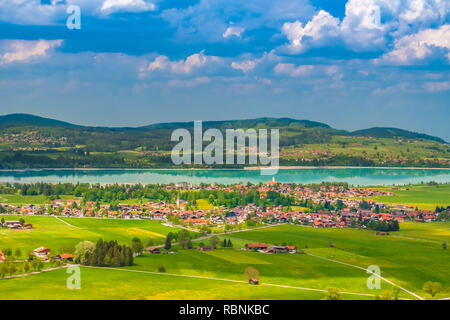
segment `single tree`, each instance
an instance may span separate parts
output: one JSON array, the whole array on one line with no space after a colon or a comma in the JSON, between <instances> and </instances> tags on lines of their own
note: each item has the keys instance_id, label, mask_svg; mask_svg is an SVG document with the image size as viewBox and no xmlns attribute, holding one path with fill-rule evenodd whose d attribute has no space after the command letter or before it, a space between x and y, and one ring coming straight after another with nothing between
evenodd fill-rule
<instances>
[{"instance_id":1,"label":"single tree","mask_svg":"<svg viewBox=\"0 0 450 320\"><path fill-rule=\"evenodd\" d=\"M186 249L188 241L190 240L190 235L188 230L184 229L183 229L179 231L178 236L178 243L181 245L183 249Z\"/></svg>"},{"instance_id":2,"label":"single tree","mask_svg":"<svg viewBox=\"0 0 450 320\"><path fill-rule=\"evenodd\" d=\"M333 287L330 287L326 289L326 293L325 300L341 300L342 298L342 296L338 289Z\"/></svg>"},{"instance_id":3,"label":"single tree","mask_svg":"<svg viewBox=\"0 0 450 320\"><path fill-rule=\"evenodd\" d=\"M30 268L28 262L29 261L25 261L23 267L24 272L26 273L28 272Z\"/></svg>"},{"instance_id":4,"label":"single tree","mask_svg":"<svg viewBox=\"0 0 450 320\"><path fill-rule=\"evenodd\" d=\"M75 248L74 257L75 261L76 261L82 264L88 264L89 259L92 254L94 253L96 246L95 244L91 242L86 240L86 241L79 242Z\"/></svg>"},{"instance_id":5,"label":"single tree","mask_svg":"<svg viewBox=\"0 0 450 320\"><path fill-rule=\"evenodd\" d=\"M210 241L210 243L213 249L217 249L216 248L220 240L217 236L214 236L209 239Z\"/></svg>"},{"instance_id":6,"label":"single tree","mask_svg":"<svg viewBox=\"0 0 450 320\"><path fill-rule=\"evenodd\" d=\"M441 291L442 287L441 283L429 281L424 284L423 289L426 292L430 294L433 299L435 295Z\"/></svg>"},{"instance_id":7,"label":"single tree","mask_svg":"<svg viewBox=\"0 0 450 320\"><path fill-rule=\"evenodd\" d=\"M132 250L135 255L139 255L143 252L144 248L144 247L140 239L136 237L134 237L131 242L131 248Z\"/></svg>"},{"instance_id":8,"label":"single tree","mask_svg":"<svg viewBox=\"0 0 450 320\"><path fill-rule=\"evenodd\" d=\"M393 290L393 298L394 300L398 300L400 292L400 289L398 287L394 287Z\"/></svg>"},{"instance_id":9,"label":"single tree","mask_svg":"<svg viewBox=\"0 0 450 320\"><path fill-rule=\"evenodd\" d=\"M165 241L165 245L164 247L166 250L170 250L172 245L171 242L172 244L172 238L168 235L167 234Z\"/></svg>"},{"instance_id":10,"label":"single tree","mask_svg":"<svg viewBox=\"0 0 450 320\"><path fill-rule=\"evenodd\" d=\"M14 274L17 270L17 268L15 264L14 263L10 263L9 266L8 271L10 275L10 276Z\"/></svg>"},{"instance_id":11,"label":"single tree","mask_svg":"<svg viewBox=\"0 0 450 320\"><path fill-rule=\"evenodd\" d=\"M389 291L384 291L382 295L381 293L380 299L381 297L381 300L392 300L393 298L393 294Z\"/></svg>"},{"instance_id":12,"label":"single tree","mask_svg":"<svg viewBox=\"0 0 450 320\"><path fill-rule=\"evenodd\" d=\"M251 282L259 282L259 271L256 269L252 267L247 267L245 270L244 274L248 281Z\"/></svg>"},{"instance_id":13,"label":"single tree","mask_svg":"<svg viewBox=\"0 0 450 320\"><path fill-rule=\"evenodd\" d=\"M146 247L152 247L153 245L154 244L152 239L150 238L149 237L146 243Z\"/></svg>"}]
</instances>

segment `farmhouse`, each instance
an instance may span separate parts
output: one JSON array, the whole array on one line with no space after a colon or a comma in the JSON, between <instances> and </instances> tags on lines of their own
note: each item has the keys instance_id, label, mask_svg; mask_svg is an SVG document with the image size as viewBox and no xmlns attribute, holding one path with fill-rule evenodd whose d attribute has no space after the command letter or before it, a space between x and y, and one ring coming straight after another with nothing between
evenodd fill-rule
<instances>
[{"instance_id":1,"label":"farmhouse","mask_svg":"<svg viewBox=\"0 0 450 320\"><path fill-rule=\"evenodd\" d=\"M45 247L41 247L34 250L34 254L38 257L42 259L48 259L48 256L51 250Z\"/></svg>"},{"instance_id":2,"label":"farmhouse","mask_svg":"<svg viewBox=\"0 0 450 320\"><path fill-rule=\"evenodd\" d=\"M296 253L297 251L295 246L289 246L285 247L287 248L289 253Z\"/></svg>"},{"instance_id":3,"label":"farmhouse","mask_svg":"<svg viewBox=\"0 0 450 320\"><path fill-rule=\"evenodd\" d=\"M59 254L54 257L55 260L63 261L65 260L69 261L73 261L73 255L71 254Z\"/></svg>"},{"instance_id":4,"label":"farmhouse","mask_svg":"<svg viewBox=\"0 0 450 320\"><path fill-rule=\"evenodd\" d=\"M7 227L7 228L12 229L21 229L22 226L21 225L19 221L6 221L5 224Z\"/></svg>"},{"instance_id":5,"label":"farmhouse","mask_svg":"<svg viewBox=\"0 0 450 320\"><path fill-rule=\"evenodd\" d=\"M266 244L246 244L245 246L247 250L266 250L268 249L268 245Z\"/></svg>"},{"instance_id":6,"label":"farmhouse","mask_svg":"<svg viewBox=\"0 0 450 320\"><path fill-rule=\"evenodd\" d=\"M287 247L283 246L273 246L268 250L265 252L270 253L287 253L289 250L288 251Z\"/></svg>"},{"instance_id":7,"label":"farmhouse","mask_svg":"<svg viewBox=\"0 0 450 320\"><path fill-rule=\"evenodd\" d=\"M159 248L155 247L152 247L147 249L150 253L155 254L160 254L160 252Z\"/></svg>"},{"instance_id":8,"label":"farmhouse","mask_svg":"<svg viewBox=\"0 0 450 320\"><path fill-rule=\"evenodd\" d=\"M269 253L296 253L296 247L294 246L273 246L265 252Z\"/></svg>"}]
</instances>

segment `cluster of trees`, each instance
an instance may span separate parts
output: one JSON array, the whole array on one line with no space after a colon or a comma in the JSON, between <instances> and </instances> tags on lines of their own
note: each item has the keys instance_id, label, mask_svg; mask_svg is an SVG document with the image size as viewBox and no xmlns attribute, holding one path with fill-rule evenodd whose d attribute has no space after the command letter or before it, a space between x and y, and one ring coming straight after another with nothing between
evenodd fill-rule
<instances>
[{"instance_id":1,"label":"cluster of trees","mask_svg":"<svg viewBox=\"0 0 450 320\"><path fill-rule=\"evenodd\" d=\"M387 221L370 220L370 221L366 223L366 227L373 230L378 231L388 232L393 231L399 231L400 229L399 224L397 220Z\"/></svg>"},{"instance_id":2,"label":"cluster of trees","mask_svg":"<svg viewBox=\"0 0 450 320\"><path fill-rule=\"evenodd\" d=\"M178 233L169 232L166 237L164 247L166 250L170 250L172 246L172 241L178 242L179 246L180 244L183 249L191 249L193 248L192 239L192 235L189 231L185 229L181 229Z\"/></svg>"},{"instance_id":3,"label":"cluster of trees","mask_svg":"<svg viewBox=\"0 0 450 320\"><path fill-rule=\"evenodd\" d=\"M435 212L439 213L444 212L450 209L450 206L447 206L446 208L443 206L436 206Z\"/></svg>"},{"instance_id":4,"label":"cluster of trees","mask_svg":"<svg viewBox=\"0 0 450 320\"><path fill-rule=\"evenodd\" d=\"M117 241L103 241L103 239L99 239L96 244L89 241L85 241L81 242L76 246L74 255L75 261L83 265L100 266L116 266L114 267L131 266L133 263L133 252L131 248L126 245L119 245Z\"/></svg>"},{"instance_id":5,"label":"cluster of trees","mask_svg":"<svg viewBox=\"0 0 450 320\"><path fill-rule=\"evenodd\" d=\"M293 197L283 195L277 192L272 191L268 191L266 197L261 197L260 193L255 189L252 189L244 191L235 191L231 192L220 190L207 190L203 191L205 197L201 197L199 198L207 199L209 203L215 206L224 206L228 208L232 208L238 206L245 206L250 203L253 203L261 207L264 207L274 205L279 206L277 205L288 206L294 204L295 200Z\"/></svg>"}]
</instances>

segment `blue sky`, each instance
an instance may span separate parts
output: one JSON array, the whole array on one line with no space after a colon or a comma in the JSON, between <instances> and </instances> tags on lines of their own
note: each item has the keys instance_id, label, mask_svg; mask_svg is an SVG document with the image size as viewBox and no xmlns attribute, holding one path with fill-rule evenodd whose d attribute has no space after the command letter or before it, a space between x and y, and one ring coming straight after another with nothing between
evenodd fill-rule
<instances>
[{"instance_id":1,"label":"blue sky","mask_svg":"<svg viewBox=\"0 0 450 320\"><path fill-rule=\"evenodd\" d=\"M392 126L436 135L450 140L449 120L450 110L450 2L439 0L246 0L154 0L12 0L0 2L0 114L25 112L87 125L132 126L171 121L243 119L267 116L315 120L327 123L339 129L353 130L375 126ZM81 10L81 30L68 30L66 8L77 4Z\"/></svg>"}]
</instances>

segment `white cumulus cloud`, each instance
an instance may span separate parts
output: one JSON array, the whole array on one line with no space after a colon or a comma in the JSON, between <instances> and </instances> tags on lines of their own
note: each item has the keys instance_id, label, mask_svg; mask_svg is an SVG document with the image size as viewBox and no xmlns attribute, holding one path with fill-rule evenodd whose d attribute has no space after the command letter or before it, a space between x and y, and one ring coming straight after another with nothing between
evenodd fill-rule
<instances>
[{"instance_id":1,"label":"white cumulus cloud","mask_svg":"<svg viewBox=\"0 0 450 320\"><path fill-rule=\"evenodd\" d=\"M309 41L309 43L314 45L321 44L325 44L323 40L327 40L331 37L337 37L339 34L339 28L340 20L331 16L328 12L321 10L304 26L301 22L297 21L290 23L288 22L283 25L282 30L290 42L289 48L290 48L292 52L301 52L307 49L304 41L306 37Z\"/></svg>"},{"instance_id":2,"label":"white cumulus cloud","mask_svg":"<svg viewBox=\"0 0 450 320\"><path fill-rule=\"evenodd\" d=\"M108 13L120 11L135 12L148 11L152 11L156 9L156 7L154 3L147 2L143 0L105 0L102 5L101 10Z\"/></svg>"},{"instance_id":3,"label":"white cumulus cloud","mask_svg":"<svg viewBox=\"0 0 450 320\"><path fill-rule=\"evenodd\" d=\"M421 61L436 54L439 55L438 51L445 51L448 61L450 61L449 57L450 43L450 24L446 24L437 29L426 29L414 34L405 36L395 41L393 50L385 54L380 59L376 59L376 63L385 63L392 64L407 65Z\"/></svg>"},{"instance_id":4,"label":"white cumulus cloud","mask_svg":"<svg viewBox=\"0 0 450 320\"><path fill-rule=\"evenodd\" d=\"M28 61L36 57L46 57L51 49L57 47L61 45L63 40L35 40L31 41L21 40L7 40L2 44L3 52L0 56L0 64L9 64L17 62L23 62Z\"/></svg>"},{"instance_id":5,"label":"white cumulus cloud","mask_svg":"<svg viewBox=\"0 0 450 320\"><path fill-rule=\"evenodd\" d=\"M285 22L282 28L282 33L289 39L288 49L293 53L300 53L310 48L342 43L348 48L355 51L371 51L385 49L389 38L397 39L407 35L415 33L423 29L431 28L448 21L450 14L450 1L438 0L349 0L346 4L345 17L341 20L334 17L324 10L320 10L310 21L305 24L298 20L291 22Z\"/></svg>"},{"instance_id":6,"label":"white cumulus cloud","mask_svg":"<svg viewBox=\"0 0 450 320\"><path fill-rule=\"evenodd\" d=\"M228 38L232 36L236 36L236 37L240 38L242 34L245 30L245 28L236 26L229 26L223 34L223 35L224 38Z\"/></svg>"},{"instance_id":7,"label":"white cumulus cloud","mask_svg":"<svg viewBox=\"0 0 450 320\"><path fill-rule=\"evenodd\" d=\"M209 64L220 62L221 58L213 56L208 56L204 54L204 51L190 55L186 59L182 59L177 61L171 61L167 56L161 55L157 57L151 62L148 65L144 70L141 70L141 72L166 71L173 73L182 74L187 74L191 73L195 69L200 68Z\"/></svg>"}]
</instances>

